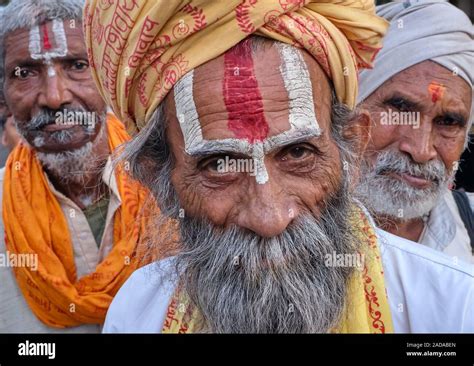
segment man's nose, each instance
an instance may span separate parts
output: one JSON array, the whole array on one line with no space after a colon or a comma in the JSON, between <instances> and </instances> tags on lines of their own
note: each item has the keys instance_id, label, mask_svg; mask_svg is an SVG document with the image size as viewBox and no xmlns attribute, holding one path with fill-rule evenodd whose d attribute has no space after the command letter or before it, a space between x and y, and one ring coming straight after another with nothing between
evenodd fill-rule
<instances>
[{"instance_id":1,"label":"man's nose","mask_svg":"<svg viewBox=\"0 0 474 366\"><path fill-rule=\"evenodd\" d=\"M65 81L63 77L55 71L52 75L48 75L45 79L44 83L39 95L38 102L40 108L48 108L54 110L59 110L63 105L72 104L72 95L67 86L67 81Z\"/></svg>"},{"instance_id":2,"label":"man's nose","mask_svg":"<svg viewBox=\"0 0 474 366\"><path fill-rule=\"evenodd\" d=\"M284 232L288 226L298 215L298 208L290 196L282 192L279 183L270 181L262 185L255 183L255 191L247 195L247 199L243 204L238 215L236 224L241 227L250 230L263 237L274 237Z\"/></svg>"},{"instance_id":3,"label":"man's nose","mask_svg":"<svg viewBox=\"0 0 474 366\"><path fill-rule=\"evenodd\" d=\"M434 141L432 121L427 119L423 119L418 128L414 128L411 126L404 127L405 130L401 137L401 141L399 145L399 150L410 155L414 162L419 163L426 163L436 158L437 154Z\"/></svg>"}]
</instances>

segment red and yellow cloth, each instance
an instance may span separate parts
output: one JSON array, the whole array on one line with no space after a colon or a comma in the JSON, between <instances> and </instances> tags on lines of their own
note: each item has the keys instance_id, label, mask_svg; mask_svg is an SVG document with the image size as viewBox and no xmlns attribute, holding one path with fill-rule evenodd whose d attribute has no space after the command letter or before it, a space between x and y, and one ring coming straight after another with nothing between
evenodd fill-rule
<instances>
[{"instance_id":1,"label":"red and yellow cloth","mask_svg":"<svg viewBox=\"0 0 474 366\"><path fill-rule=\"evenodd\" d=\"M145 224L145 216L141 212L147 194L146 190L130 179L120 167L116 168L115 175L122 204L115 213L113 247L108 255L97 267L95 271L81 278L77 279L71 237L65 216L56 197L50 190L42 167L33 150L24 144L20 144L10 155L6 165L3 195L3 218L5 229L6 248L12 254L31 254L39 256L37 272L27 267L15 267L14 272L20 289L34 314L46 325L59 328L76 326L82 324L102 324L108 308L115 294L128 277L139 265L138 258L134 254ZM123 124L110 114L107 120L108 143L111 151L130 139Z\"/></svg>"},{"instance_id":2,"label":"red and yellow cloth","mask_svg":"<svg viewBox=\"0 0 474 366\"><path fill-rule=\"evenodd\" d=\"M358 87L358 69L371 67L373 59L381 47L381 39L386 30L388 23L376 16L373 0L211 0L175 0L131 1L87 0L84 19L85 37L94 77L101 94L132 133L144 127L157 107L176 82L187 72L222 54L251 34L257 34L305 48L319 63L332 81L339 100L351 107L355 106Z\"/></svg>"}]
</instances>

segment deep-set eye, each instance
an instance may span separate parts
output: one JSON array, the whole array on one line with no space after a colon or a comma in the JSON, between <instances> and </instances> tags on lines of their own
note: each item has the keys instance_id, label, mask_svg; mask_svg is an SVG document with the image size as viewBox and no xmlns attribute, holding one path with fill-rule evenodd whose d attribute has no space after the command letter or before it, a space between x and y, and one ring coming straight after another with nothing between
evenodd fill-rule
<instances>
[{"instance_id":1,"label":"deep-set eye","mask_svg":"<svg viewBox=\"0 0 474 366\"><path fill-rule=\"evenodd\" d=\"M447 116L438 117L435 121L438 125L442 126L453 127L464 127L466 123L466 122L459 118L457 118L447 115Z\"/></svg>"},{"instance_id":2,"label":"deep-set eye","mask_svg":"<svg viewBox=\"0 0 474 366\"><path fill-rule=\"evenodd\" d=\"M392 107L400 111L408 111L412 110L413 106L412 103L401 97L394 97L385 101L384 104L388 106Z\"/></svg>"},{"instance_id":3,"label":"deep-set eye","mask_svg":"<svg viewBox=\"0 0 474 366\"><path fill-rule=\"evenodd\" d=\"M76 71L81 71L85 70L89 67L89 63L87 61L81 60L76 60L71 63L71 69L72 69Z\"/></svg>"},{"instance_id":4,"label":"deep-set eye","mask_svg":"<svg viewBox=\"0 0 474 366\"><path fill-rule=\"evenodd\" d=\"M307 152L308 154L308 149L301 147L293 147L289 152L292 158L298 159L304 157Z\"/></svg>"},{"instance_id":5,"label":"deep-set eye","mask_svg":"<svg viewBox=\"0 0 474 366\"><path fill-rule=\"evenodd\" d=\"M293 146L287 147L287 148L283 150L282 160L284 161L291 160L302 160L309 157L314 154L314 149L313 149L306 145L295 145Z\"/></svg>"},{"instance_id":6,"label":"deep-set eye","mask_svg":"<svg viewBox=\"0 0 474 366\"><path fill-rule=\"evenodd\" d=\"M13 77L22 80L24 80L33 75L33 72L29 69L28 68L16 67L14 71L13 72Z\"/></svg>"},{"instance_id":7,"label":"deep-set eye","mask_svg":"<svg viewBox=\"0 0 474 366\"><path fill-rule=\"evenodd\" d=\"M233 169L232 163L235 159L233 157L224 155L218 155L210 157L204 159L198 163L198 166L201 171L205 171L214 174L218 174L229 173L233 172L232 167Z\"/></svg>"},{"instance_id":8,"label":"deep-set eye","mask_svg":"<svg viewBox=\"0 0 474 366\"><path fill-rule=\"evenodd\" d=\"M217 173L219 171L222 164L220 161L222 159L218 158L207 159L201 166L201 170L206 170L211 172L215 172Z\"/></svg>"}]
</instances>

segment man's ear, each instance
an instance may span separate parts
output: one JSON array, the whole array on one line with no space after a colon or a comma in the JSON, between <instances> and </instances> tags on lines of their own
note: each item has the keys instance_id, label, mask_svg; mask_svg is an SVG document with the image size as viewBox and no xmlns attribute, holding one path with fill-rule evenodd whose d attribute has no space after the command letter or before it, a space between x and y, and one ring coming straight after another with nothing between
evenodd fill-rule
<instances>
[{"instance_id":1,"label":"man's ear","mask_svg":"<svg viewBox=\"0 0 474 366\"><path fill-rule=\"evenodd\" d=\"M351 141L357 157L361 159L365 151L369 142L371 132L372 122L370 115L367 110L360 110L349 122L344 128L343 132L343 136L346 140Z\"/></svg>"},{"instance_id":2,"label":"man's ear","mask_svg":"<svg viewBox=\"0 0 474 366\"><path fill-rule=\"evenodd\" d=\"M354 153L356 157L353 169L351 173L350 185L349 190L353 191L358 183L360 178L360 174L361 160L363 159L365 151L369 142L371 132L372 122L370 115L365 109L357 113L349 122L343 130L343 136L347 141L351 141Z\"/></svg>"}]
</instances>

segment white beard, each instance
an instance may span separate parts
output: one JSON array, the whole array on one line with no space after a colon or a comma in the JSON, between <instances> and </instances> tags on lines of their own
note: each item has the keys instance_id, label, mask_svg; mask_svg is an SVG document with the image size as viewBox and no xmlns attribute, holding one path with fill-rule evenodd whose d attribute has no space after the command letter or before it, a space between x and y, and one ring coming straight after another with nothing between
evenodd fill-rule
<instances>
[{"instance_id":1,"label":"white beard","mask_svg":"<svg viewBox=\"0 0 474 366\"><path fill-rule=\"evenodd\" d=\"M422 217L429 214L441 196L448 191L449 182L452 180L441 161L434 161L424 164L412 163L407 156L395 151L384 151L379 154L374 166L369 166L367 162L362 163L361 178L356 190L356 195L374 214L387 216L398 221L406 221ZM424 189L418 189L405 182L379 172L384 168L397 172L409 173L436 178L433 182L431 187Z\"/></svg>"},{"instance_id":2,"label":"white beard","mask_svg":"<svg viewBox=\"0 0 474 366\"><path fill-rule=\"evenodd\" d=\"M69 151L58 153L46 153L38 152L37 156L43 166L56 176L62 177L66 180L73 182L81 182L85 172L90 171L94 164L94 160L92 156L92 152L94 145L92 142L88 142L81 148Z\"/></svg>"},{"instance_id":3,"label":"white beard","mask_svg":"<svg viewBox=\"0 0 474 366\"><path fill-rule=\"evenodd\" d=\"M94 156L93 151L97 144L101 142L106 130L105 122L104 122L97 136L93 142L88 142L83 146L74 150L64 151L57 153L49 153L37 152L37 156L42 165L50 171L54 175L61 178L66 181L78 183L83 183L86 174L91 172L97 165L96 157Z\"/></svg>"}]
</instances>

